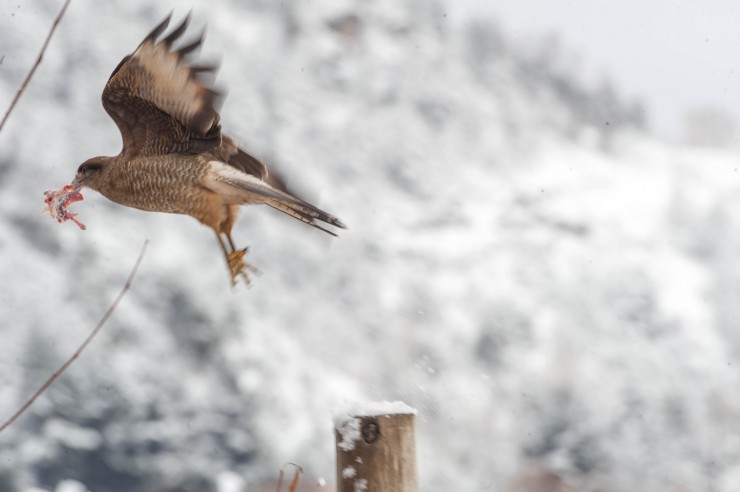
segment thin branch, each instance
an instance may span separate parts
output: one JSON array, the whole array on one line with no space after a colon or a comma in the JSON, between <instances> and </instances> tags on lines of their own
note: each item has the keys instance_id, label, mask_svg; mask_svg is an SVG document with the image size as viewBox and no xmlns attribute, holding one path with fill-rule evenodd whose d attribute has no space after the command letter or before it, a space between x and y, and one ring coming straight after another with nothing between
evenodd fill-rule
<instances>
[{"instance_id":1,"label":"thin branch","mask_svg":"<svg viewBox=\"0 0 740 492\"><path fill-rule=\"evenodd\" d=\"M60 22L71 0L66 0L54 21L36 61L32 67L24 81L22 83L14 98L0 123L0 131L1 131L7 120L11 112L14 108L19 99L42 60L46 49L56 28Z\"/></svg>"},{"instance_id":2,"label":"thin branch","mask_svg":"<svg viewBox=\"0 0 740 492\"><path fill-rule=\"evenodd\" d=\"M130 287L145 253L149 240L145 240L140 253L130 273L128 278L121 291L92 331L76 351L41 387L11 418L0 427L0 433L8 427L33 404L38 397L71 365L74 360L78 358L83 351L106 323L111 316Z\"/></svg>"}]
</instances>

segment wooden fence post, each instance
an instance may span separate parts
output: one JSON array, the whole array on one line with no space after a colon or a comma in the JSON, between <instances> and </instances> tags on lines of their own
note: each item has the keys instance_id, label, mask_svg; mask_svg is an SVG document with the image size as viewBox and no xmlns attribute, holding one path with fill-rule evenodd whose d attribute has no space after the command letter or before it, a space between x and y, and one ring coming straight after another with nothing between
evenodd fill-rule
<instances>
[{"instance_id":1,"label":"wooden fence post","mask_svg":"<svg viewBox=\"0 0 740 492\"><path fill-rule=\"evenodd\" d=\"M335 432L337 459L337 492L418 492L418 483L416 465L414 424L415 410L400 402L368 404L345 411L335 417Z\"/></svg>"}]
</instances>

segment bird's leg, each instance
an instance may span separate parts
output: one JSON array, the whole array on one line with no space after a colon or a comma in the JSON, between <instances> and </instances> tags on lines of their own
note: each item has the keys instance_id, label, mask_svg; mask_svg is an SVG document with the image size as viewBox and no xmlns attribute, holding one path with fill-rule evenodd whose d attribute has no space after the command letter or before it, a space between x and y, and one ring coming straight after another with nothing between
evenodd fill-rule
<instances>
[{"instance_id":1,"label":"bird's leg","mask_svg":"<svg viewBox=\"0 0 740 492\"><path fill-rule=\"evenodd\" d=\"M225 258L226 259L227 267L229 270L232 286L236 286L236 279L240 272L236 270L237 264L234 260L234 253L233 242L231 245L231 252L229 251L220 234L221 233L216 232L216 236ZM250 283L249 279L244 273L243 277L248 285Z\"/></svg>"},{"instance_id":2,"label":"bird's leg","mask_svg":"<svg viewBox=\"0 0 740 492\"><path fill-rule=\"evenodd\" d=\"M238 249L237 250L229 233L224 233L228 241L230 252L219 233L217 233L217 238L225 256L231 277L232 285L236 285L237 277L241 275L241 276L248 285L250 281L247 271L258 272L256 268L243 260L249 248Z\"/></svg>"}]
</instances>

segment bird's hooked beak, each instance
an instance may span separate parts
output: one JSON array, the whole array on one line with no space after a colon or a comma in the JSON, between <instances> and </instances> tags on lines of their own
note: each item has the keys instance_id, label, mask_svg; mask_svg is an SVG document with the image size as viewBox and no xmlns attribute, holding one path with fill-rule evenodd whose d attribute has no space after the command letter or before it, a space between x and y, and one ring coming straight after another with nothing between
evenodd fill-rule
<instances>
[{"instance_id":1,"label":"bird's hooked beak","mask_svg":"<svg viewBox=\"0 0 740 492\"><path fill-rule=\"evenodd\" d=\"M84 178L78 173L75 177L73 181L71 182L71 186L73 186L74 191L77 191L81 189L84 184Z\"/></svg>"}]
</instances>

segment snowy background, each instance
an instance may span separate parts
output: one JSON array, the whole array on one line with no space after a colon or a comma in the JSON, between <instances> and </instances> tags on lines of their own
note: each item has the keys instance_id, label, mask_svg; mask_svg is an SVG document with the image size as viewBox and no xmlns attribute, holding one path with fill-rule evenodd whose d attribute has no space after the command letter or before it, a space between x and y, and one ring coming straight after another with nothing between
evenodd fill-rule
<instances>
[{"instance_id":1,"label":"snowy background","mask_svg":"<svg viewBox=\"0 0 740 492\"><path fill-rule=\"evenodd\" d=\"M79 163L92 156L118 153L119 133L100 105L99 95L110 72L171 8L142 0L107 2L73 0L33 81L0 137L0 421L9 416L83 340L121 288L146 237L152 241L134 286L91 347L24 417L0 436L0 491L83 490L79 482L95 492L269 490L284 462L298 462L308 471L303 485L334 481L332 410L349 401L401 400L418 409L417 444L421 490L732 491L740 490L740 302L740 154L729 149L720 116L710 114L687 144L665 143L651 135L648 110L577 53L547 35L511 38L496 20L451 9L453 0L194 1L194 28L209 24L203 57L222 60L219 84L230 91L221 116L225 130L288 177L288 184L351 227L335 240L268 209L246 208L234 232L237 243L251 245L250 260L263 272L249 288L231 289L213 233L188 217L150 214L112 204L91 191L75 208L88 231L40 215L44 190L70 182ZM0 108L6 108L32 62L62 1L0 3Z\"/></svg>"},{"instance_id":2,"label":"snowy background","mask_svg":"<svg viewBox=\"0 0 740 492\"><path fill-rule=\"evenodd\" d=\"M477 0L459 0L460 12L469 15L494 15L512 41L519 42L548 33L551 41L574 47L576 55L608 75L622 93L639 96L647 110L651 131L662 138L677 143L711 137L713 143L740 148L736 124L740 119L740 61L736 55L740 39L740 31L737 27L740 16L740 4L733 0L713 0L709 3L675 0L623 0L619 2L608 0L519 0L512 2Z\"/></svg>"}]
</instances>

